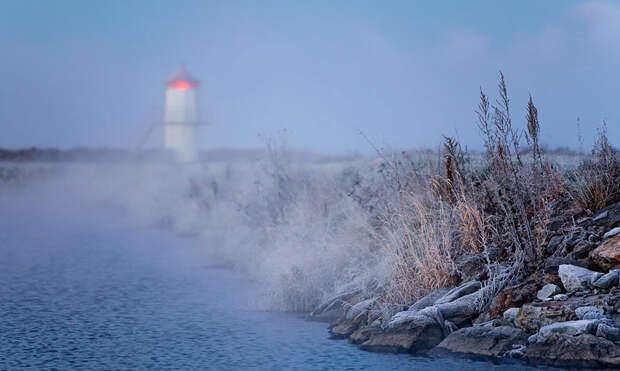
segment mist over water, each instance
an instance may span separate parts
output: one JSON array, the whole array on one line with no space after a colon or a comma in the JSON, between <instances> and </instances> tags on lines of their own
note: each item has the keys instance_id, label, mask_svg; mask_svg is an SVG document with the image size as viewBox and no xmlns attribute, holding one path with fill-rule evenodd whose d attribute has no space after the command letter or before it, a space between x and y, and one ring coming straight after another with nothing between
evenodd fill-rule
<instances>
[{"instance_id":1,"label":"mist over water","mask_svg":"<svg viewBox=\"0 0 620 371\"><path fill-rule=\"evenodd\" d=\"M305 322L300 316L262 310L271 303L269 290L254 272L222 269L221 263L230 262L234 254L222 254L223 235L218 231L210 231L188 193L188 181L193 175L167 165L73 165L56 165L49 175L19 186L7 184L0 193L0 334L0 369L12 369L393 369L478 369L482 367L512 368L468 361L438 360L402 355L384 355L362 352L346 342L329 340L325 323ZM263 255L245 255L252 246L236 257L258 262Z\"/></svg>"}]
</instances>

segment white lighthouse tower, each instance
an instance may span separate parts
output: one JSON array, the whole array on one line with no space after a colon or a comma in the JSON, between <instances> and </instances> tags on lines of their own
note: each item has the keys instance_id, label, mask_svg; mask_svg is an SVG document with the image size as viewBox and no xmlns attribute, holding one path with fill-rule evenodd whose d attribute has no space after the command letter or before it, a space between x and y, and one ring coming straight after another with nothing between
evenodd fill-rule
<instances>
[{"instance_id":1,"label":"white lighthouse tower","mask_svg":"<svg viewBox=\"0 0 620 371\"><path fill-rule=\"evenodd\" d=\"M198 160L198 153L197 136L199 120L196 99L196 91L199 86L199 82L188 74L182 65L177 72L166 81L166 92L164 117L165 131L165 148L172 151L175 155L177 160L183 162L193 162Z\"/></svg>"}]
</instances>

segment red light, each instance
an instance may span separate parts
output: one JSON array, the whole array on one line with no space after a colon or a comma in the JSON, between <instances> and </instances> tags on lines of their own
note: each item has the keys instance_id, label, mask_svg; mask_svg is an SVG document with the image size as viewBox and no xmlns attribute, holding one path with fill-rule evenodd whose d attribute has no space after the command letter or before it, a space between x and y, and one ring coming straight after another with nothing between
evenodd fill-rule
<instances>
[{"instance_id":1,"label":"red light","mask_svg":"<svg viewBox=\"0 0 620 371\"><path fill-rule=\"evenodd\" d=\"M191 88L194 86L190 83L185 81L178 81L173 84L173 85L175 89L180 90L186 90Z\"/></svg>"}]
</instances>

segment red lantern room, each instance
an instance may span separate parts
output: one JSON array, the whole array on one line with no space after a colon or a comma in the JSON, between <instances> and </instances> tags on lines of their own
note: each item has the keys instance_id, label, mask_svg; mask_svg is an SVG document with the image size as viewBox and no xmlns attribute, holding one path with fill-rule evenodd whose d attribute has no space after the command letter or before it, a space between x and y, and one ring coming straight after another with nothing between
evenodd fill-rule
<instances>
[{"instance_id":1,"label":"red lantern room","mask_svg":"<svg viewBox=\"0 0 620 371\"><path fill-rule=\"evenodd\" d=\"M171 88L179 90L183 90L194 89L199 86L199 81L195 79L187 73L183 66L180 66L179 70L168 79L166 81L167 88Z\"/></svg>"}]
</instances>

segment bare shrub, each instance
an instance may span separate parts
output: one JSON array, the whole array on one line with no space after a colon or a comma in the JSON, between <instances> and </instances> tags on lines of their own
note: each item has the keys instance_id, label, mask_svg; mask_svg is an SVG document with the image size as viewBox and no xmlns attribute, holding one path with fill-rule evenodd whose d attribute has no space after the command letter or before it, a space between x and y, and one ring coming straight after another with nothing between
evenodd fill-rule
<instances>
[{"instance_id":1,"label":"bare shrub","mask_svg":"<svg viewBox=\"0 0 620 371\"><path fill-rule=\"evenodd\" d=\"M591 158L586 160L573 172L569 173L569 177L571 181L570 196L581 208L594 212L610 204L620 201L620 157L617 151L609 144L605 122L602 128L599 129L597 141L592 152Z\"/></svg>"},{"instance_id":2,"label":"bare shrub","mask_svg":"<svg viewBox=\"0 0 620 371\"><path fill-rule=\"evenodd\" d=\"M468 155L454 138L444 137L443 160L441 166L427 168L426 178L420 171L399 171L396 161L391 163L391 182L397 184L395 191L398 202L392 210L385 210L385 228L393 270L391 292L393 300L403 304L434 289L456 283L462 278L463 264L481 264L478 269L486 268L487 291L486 299L490 298L512 280L535 269L541 258L541 244L547 235L543 227L548 218L558 192L563 192L563 182L557 171L546 161L539 141L540 127L538 112L531 96L526 107L526 130L516 129L513 125L510 102L504 77L500 72L498 85L499 97L493 104L482 90L478 110L479 127L486 149L483 163L473 166ZM407 189L401 184L416 185ZM526 143L531 151L522 150Z\"/></svg>"}]
</instances>

